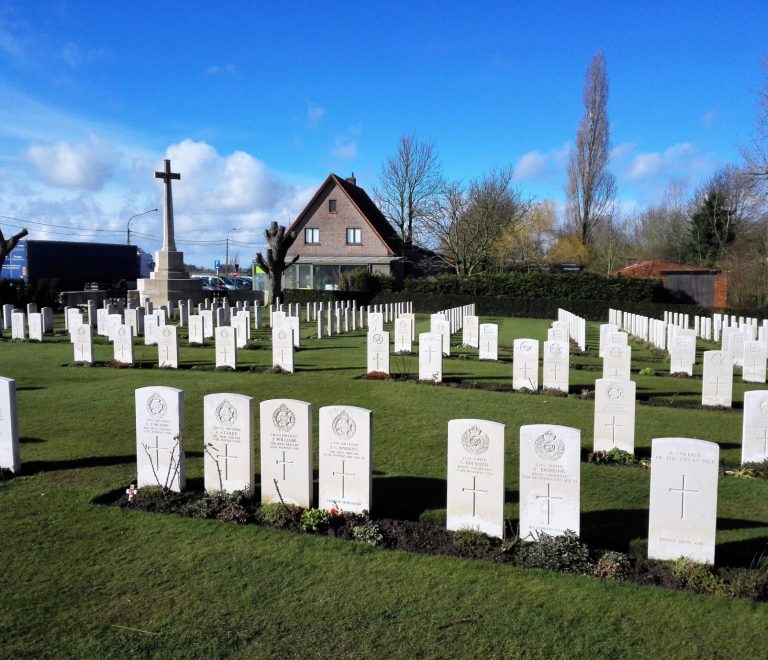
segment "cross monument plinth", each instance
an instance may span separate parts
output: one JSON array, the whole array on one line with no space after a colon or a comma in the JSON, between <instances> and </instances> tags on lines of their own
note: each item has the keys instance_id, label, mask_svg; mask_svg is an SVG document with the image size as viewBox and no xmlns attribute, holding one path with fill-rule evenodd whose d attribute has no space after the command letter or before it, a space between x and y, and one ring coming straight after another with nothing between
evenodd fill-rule
<instances>
[{"instance_id":1,"label":"cross monument plinth","mask_svg":"<svg viewBox=\"0 0 768 660\"><path fill-rule=\"evenodd\" d=\"M191 299L195 305L204 299L201 281L190 279L188 271L184 268L183 252L177 250L175 243L171 180L180 180L180 174L172 172L169 158L164 160L164 171L155 172L155 177L163 180L165 188L163 222L163 241L161 249L155 253L155 267L148 277L137 280L137 290L140 303L148 299L158 307L173 299Z\"/></svg>"}]
</instances>

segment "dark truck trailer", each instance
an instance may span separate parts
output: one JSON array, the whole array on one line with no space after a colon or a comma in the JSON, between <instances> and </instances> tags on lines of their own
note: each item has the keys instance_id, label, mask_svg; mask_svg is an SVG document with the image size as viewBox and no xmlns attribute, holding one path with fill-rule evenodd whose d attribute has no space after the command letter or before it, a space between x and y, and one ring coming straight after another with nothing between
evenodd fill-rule
<instances>
[{"instance_id":1,"label":"dark truck trailer","mask_svg":"<svg viewBox=\"0 0 768 660\"><path fill-rule=\"evenodd\" d=\"M27 282L42 280L58 280L60 289L82 289L95 283L104 288L134 288L140 272L138 251L136 246L118 244L52 241L26 240L19 243L3 262L0 277L10 279L23 279Z\"/></svg>"}]
</instances>

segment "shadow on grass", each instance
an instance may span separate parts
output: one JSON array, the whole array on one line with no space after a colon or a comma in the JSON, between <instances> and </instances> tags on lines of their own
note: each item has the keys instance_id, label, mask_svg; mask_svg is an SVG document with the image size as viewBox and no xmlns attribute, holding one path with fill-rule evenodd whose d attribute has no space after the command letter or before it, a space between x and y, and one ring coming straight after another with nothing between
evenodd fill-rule
<instances>
[{"instance_id":1,"label":"shadow on grass","mask_svg":"<svg viewBox=\"0 0 768 660\"><path fill-rule=\"evenodd\" d=\"M758 561L768 554L768 537L765 536L746 540L723 543L716 546L715 557L715 562L717 566L735 566L739 567L752 568L757 566ZM720 528L721 521L718 521L718 528Z\"/></svg>"},{"instance_id":2,"label":"shadow on grass","mask_svg":"<svg viewBox=\"0 0 768 660\"><path fill-rule=\"evenodd\" d=\"M21 476L29 476L45 472L96 467L102 467L136 463L136 457L134 453L129 455L91 456L70 459L43 461L30 461L22 463Z\"/></svg>"},{"instance_id":3,"label":"shadow on grass","mask_svg":"<svg viewBox=\"0 0 768 660\"><path fill-rule=\"evenodd\" d=\"M24 437L20 437L19 440L20 444L37 444L49 442L47 440L40 438Z\"/></svg>"},{"instance_id":4,"label":"shadow on grass","mask_svg":"<svg viewBox=\"0 0 768 660\"><path fill-rule=\"evenodd\" d=\"M17 392L22 391L28 391L43 390L47 389L46 387L38 386L23 386L15 388Z\"/></svg>"}]
</instances>

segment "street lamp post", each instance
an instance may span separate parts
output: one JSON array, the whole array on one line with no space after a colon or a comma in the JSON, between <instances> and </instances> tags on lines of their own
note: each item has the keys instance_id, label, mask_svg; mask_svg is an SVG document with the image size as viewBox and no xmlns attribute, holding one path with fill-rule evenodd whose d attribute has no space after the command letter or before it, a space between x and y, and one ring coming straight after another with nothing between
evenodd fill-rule
<instances>
[{"instance_id":1,"label":"street lamp post","mask_svg":"<svg viewBox=\"0 0 768 660\"><path fill-rule=\"evenodd\" d=\"M229 253L229 234L233 231L238 231L242 229L242 227L238 227L236 228L232 228L227 231L226 237L225 260L225 267L227 270L227 272L230 272L228 255Z\"/></svg>"},{"instance_id":2,"label":"street lamp post","mask_svg":"<svg viewBox=\"0 0 768 660\"><path fill-rule=\"evenodd\" d=\"M151 209L137 214L130 217L127 224L127 245L130 245L130 224L133 219L142 215L149 213L159 211L156 207L155 209Z\"/></svg>"}]
</instances>

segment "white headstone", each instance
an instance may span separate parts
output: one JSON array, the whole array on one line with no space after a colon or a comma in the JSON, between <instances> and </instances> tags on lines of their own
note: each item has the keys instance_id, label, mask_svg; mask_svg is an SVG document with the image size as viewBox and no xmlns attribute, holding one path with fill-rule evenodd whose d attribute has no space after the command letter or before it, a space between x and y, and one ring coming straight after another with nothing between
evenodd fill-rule
<instances>
[{"instance_id":1,"label":"white headstone","mask_svg":"<svg viewBox=\"0 0 768 660\"><path fill-rule=\"evenodd\" d=\"M253 397L230 393L216 393L204 396L204 486L207 491L222 491L226 492L243 491L253 492L254 482L254 464Z\"/></svg>"},{"instance_id":2,"label":"white headstone","mask_svg":"<svg viewBox=\"0 0 768 660\"><path fill-rule=\"evenodd\" d=\"M543 387L546 389L557 390L568 393L569 389L569 343L566 341L556 340L544 341L543 352Z\"/></svg>"},{"instance_id":3,"label":"white headstone","mask_svg":"<svg viewBox=\"0 0 768 660\"><path fill-rule=\"evenodd\" d=\"M369 312L368 317L368 328L369 332L379 331L383 331L384 325L383 314L380 312Z\"/></svg>"},{"instance_id":4,"label":"white headstone","mask_svg":"<svg viewBox=\"0 0 768 660\"><path fill-rule=\"evenodd\" d=\"M526 338L515 339L513 345L513 365L512 384L514 390L526 390L537 391L539 383L538 377L539 365L538 357L539 355L539 344L538 340Z\"/></svg>"},{"instance_id":5,"label":"white headstone","mask_svg":"<svg viewBox=\"0 0 768 660\"><path fill-rule=\"evenodd\" d=\"M121 324L116 330L114 334L113 345L113 360L122 364L134 365L134 357L132 327L126 324Z\"/></svg>"},{"instance_id":6,"label":"white headstone","mask_svg":"<svg viewBox=\"0 0 768 660\"><path fill-rule=\"evenodd\" d=\"M479 317L475 315L467 315L463 317L462 341L463 346L478 348L479 346Z\"/></svg>"},{"instance_id":7,"label":"white headstone","mask_svg":"<svg viewBox=\"0 0 768 660\"><path fill-rule=\"evenodd\" d=\"M704 351L703 356L702 391L702 406L715 406L732 407L733 372L733 357L730 353L721 351Z\"/></svg>"},{"instance_id":8,"label":"white headstone","mask_svg":"<svg viewBox=\"0 0 768 660\"><path fill-rule=\"evenodd\" d=\"M442 381L442 353L443 339L442 335L431 333L421 333L419 336L419 380L424 380L438 383Z\"/></svg>"},{"instance_id":9,"label":"white headstone","mask_svg":"<svg viewBox=\"0 0 768 660\"><path fill-rule=\"evenodd\" d=\"M16 384L14 379L0 377L0 468L7 469L14 473L18 473L21 469L20 452L16 398Z\"/></svg>"},{"instance_id":10,"label":"white headstone","mask_svg":"<svg viewBox=\"0 0 768 660\"><path fill-rule=\"evenodd\" d=\"M19 310L15 310L11 316L11 338L18 340L25 340L26 336L25 319L25 313Z\"/></svg>"},{"instance_id":11,"label":"white headstone","mask_svg":"<svg viewBox=\"0 0 768 660\"><path fill-rule=\"evenodd\" d=\"M452 530L471 529L499 538L504 537L504 501L505 425L497 422L477 419L455 419L448 422L447 509L447 529Z\"/></svg>"},{"instance_id":12,"label":"white headstone","mask_svg":"<svg viewBox=\"0 0 768 660\"><path fill-rule=\"evenodd\" d=\"M145 345L153 345L157 344L156 332L159 326L157 316L153 314L144 316L144 341Z\"/></svg>"},{"instance_id":13,"label":"white headstone","mask_svg":"<svg viewBox=\"0 0 768 660\"><path fill-rule=\"evenodd\" d=\"M215 325L214 320L213 311L209 309L200 310L199 314L202 318L203 322L203 338L214 338L214 329Z\"/></svg>"},{"instance_id":14,"label":"white headstone","mask_svg":"<svg viewBox=\"0 0 768 660\"><path fill-rule=\"evenodd\" d=\"M605 346L603 361L603 378L607 378L627 380L631 378L631 360L632 348L626 344L622 345L618 344L609 344ZM619 333L613 333L614 335Z\"/></svg>"},{"instance_id":15,"label":"white headstone","mask_svg":"<svg viewBox=\"0 0 768 660\"><path fill-rule=\"evenodd\" d=\"M291 328L284 324L280 324L272 328L272 364L285 370L292 373L294 370L294 353L293 332Z\"/></svg>"},{"instance_id":16,"label":"white headstone","mask_svg":"<svg viewBox=\"0 0 768 660\"><path fill-rule=\"evenodd\" d=\"M312 407L310 403L291 399L273 399L260 402L261 502L279 502L281 498L284 502L308 508L313 506Z\"/></svg>"},{"instance_id":17,"label":"white headstone","mask_svg":"<svg viewBox=\"0 0 768 660\"><path fill-rule=\"evenodd\" d=\"M762 462L768 459L768 391L764 390L744 391L744 402L742 436L742 463L755 462Z\"/></svg>"},{"instance_id":18,"label":"white headstone","mask_svg":"<svg viewBox=\"0 0 768 660\"><path fill-rule=\"evenodd\" d=\"M450 355L450 324L445 314L439 313L430 315L430 333L440 335L442 339L442 351L443 355L448 356Z\"/></svg>"},{"instance_id":19,"label":"white headstone","mask_svg":"<svg viewBox=\"0 0 768 660\"><path fill-rule=\"evenodd\" d=\"M27 319L29 335L29 339L35 341L43 341L43 314L34 312L28 314Z\"/></svg>"},{"instance_id":20,"label":"white headstone","mask_svg":"<svg viewBox=\"0 0 768 660\"><path fill-rule=\"evenodd\" d=\"M157 340L158 352L158 363L160 367L178 369L179 351L178 336L177 327L172 325L164 325L157 328L155 334Z\"/></svg>"},{"instance_id":21,"label":"white headstone","mask_svg":"<svg viewBox=\"0 0 768 660\"><path fill-rule=\"evenodd\" d=\"M75 329L72 336L73 342L74 358L74 362L93 363L93 346L91 328L88 324L80 324Z\"/></svg>"},{"instance_id":22,"label":"white headstone","mask_svg":"<svg viewBox=\"0 0 768 660\"><path fill-rule=\"evenodd\" d=\"M389 333L382 331L369 331L367 338L367 373L380 372L390 374L389 337Z\"/></svg>"},{"instance_id":23,"label":"white headstone","mask_svg":"<svg viewBox=\"0 0 768 660\"><path fill-rule=\"evenodd\" d=\"M746 341L743 345L743 356L742 379L745 382L760 383L766 383L766 361L768 356L766 343L759 341ZM30 315L30 338L32 338L31 321Z\"/></svg>"},{"instance_id":24,"label":"white headstone","mask_svg":"<svg viewBox=\"0 0 768 660\"><path fill-rule=\"evenodd\" d=\"M714 564L718 481L719 447L715 442L685 438L657 438L652 440L652 462L650 489L648 558L664 560L672 560L683 556L697 562Z\"/></svg>"},{"instance_id":25,"label":"white headstone","mask_svg":"<svg viewBox=\"0 0 768 660\"><path fill-rule=\"evenodd\" d=\"M395 353L410 353L412 350L412 344L413 330L412 325L413 321L409 318L401 316L395 320Z\"/></svg>"},{"instance_id":26,"label":"white headstone","mask_svg":"<svg viewBox=\"0 0 768 660\"><path fill-rule=\"evenodd\" d=\"M161 386L138 388L135 392L137 456L137 484L139 488L146 486L161 486L179 492L185 487L185 456L183 447L184 413L183 391L175 388Z\"/></svg>"},{"instance_id":27,"label":"white headstone","mask_svg":"<svg viewBox=\"0 0 768 660\"><path fill-rule=\"evenodd\" d=\"M319 508L327 510L334 509L359 513L371 510L372 469L372 454L371 429L372 411L354 406L326 406L319 409Z\"/></svg>"},{"instance_id":28,"label":"white headstone","mask_svg":"<svg viewBox=\"0 0 768 660\"><path fill-rule=\"evenodd\" d=\"M233 369L237 369L237 355L236 332L235 328L226 325L215 328L215 359L217 368L224 367L228 367Z\"/></svg>"},{"instance_id":29,"label":"white headstone","mask_svg":"<svg viewBox=\"0 0 768 660\"><path fill-rule=\"evenodd\" d=\"M537 424L520 426L520 468L519 491L520 513L520 537L536 539L541 532L551 536L559 536L569 530L580 534L580 463L581 457L580 430L558 425Z\"/></svg>"},{"instance_id":30,"label":"white headstone","mask_svg":"<svg viewBox=\"0 0 768 660\"><path fill-rule=\"evenodd\" d=\"M595 451L609 451L613 449L619 449L634 454L636 382L626 379L611 379L605 378L595 380L595 396L593 446Z\"/></svg>"},{"instance_id":31,"label":"white headstone","mask_svg":"<svg viewBox=\"0 0 768 660\"><path fill-rule=\"evenodd\" d=\"M498 325L487 323L479 325L479 359L484 360L498 360Z\"/></svg>"},{"instance_id":32,"label":"white headstone","mask_svg":"<svg viewBox=\"0 0 768 660\"><path fill-rule=\"evenodd\" d=\"M204 320L202 316L198 314L189 316L188 339L190 345L204 345Z\"/></svg>"}]
</instances>

